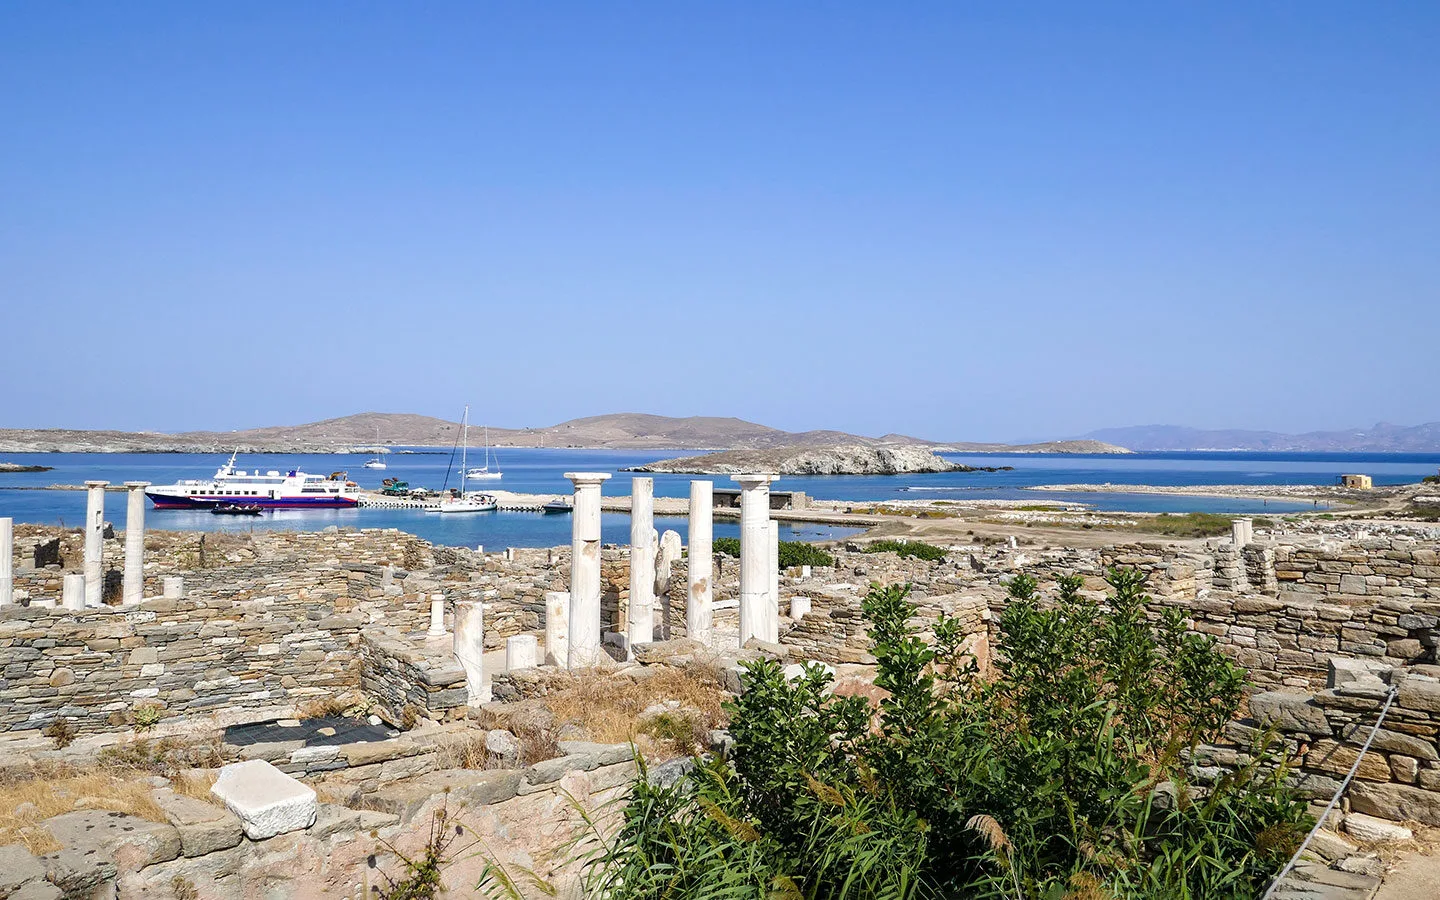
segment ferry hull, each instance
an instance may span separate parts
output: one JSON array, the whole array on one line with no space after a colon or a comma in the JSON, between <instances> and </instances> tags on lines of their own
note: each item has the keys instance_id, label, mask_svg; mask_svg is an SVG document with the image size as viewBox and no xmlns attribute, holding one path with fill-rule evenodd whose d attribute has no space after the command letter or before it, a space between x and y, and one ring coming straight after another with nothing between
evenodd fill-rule
<instances>
[{"instance_id":1,"label":"ferry hull","mask_svg":"<svg viewBox=\"0 0 1440 900\"><path fill-rule=\"evenodd\" d=\"M147 492L146 496L152 501L156 509L209 509L221 503L240 503L259 506L269 509L297 508L302 509L329 508L354 508L358 506L358 499L354 497L340 496L294 497L271 498L258 496L237 497L233 496L178 496L160 495Z\"/></svg>"}]
</instances>

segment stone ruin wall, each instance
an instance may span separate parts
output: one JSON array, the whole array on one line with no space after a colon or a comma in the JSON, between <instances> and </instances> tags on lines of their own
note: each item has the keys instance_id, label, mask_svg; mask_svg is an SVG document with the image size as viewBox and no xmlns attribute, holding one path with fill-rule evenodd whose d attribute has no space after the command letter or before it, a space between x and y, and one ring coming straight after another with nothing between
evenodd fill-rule
<instances>
[{"instance_id":1,"label":"stone ruin wall","mask_svg":"<svg viewBox=\"0 0 1440 900\"><path fill-rule=\"evenodd\" d=\"M254 533L213 568L186 568L195 536L158 532L164 548L147 552L147 578L183 573L187 595L182 601L150 601L138 608L73 612L15 607L0 615L1 730L37 728L63 714L83 730L119 729L126 710L145 701L163 706L167 716L235 708L272 706L363 687L395 716L409 704L438 713L450 709L458 690L449 671L416 680L402 657L377 648L427 628L430 595L486 602L486 649L495 650L516 634L544 634L545 592L567 589L569 547L482 554L461 548L440 548L392 529L314 533ZM806 579L793 570L781 578L782 615L797 595L811 600L811 612L799 623L782 616L781 640L795 656L833 663L868 662L868 641L859 604L870 583L910 582L921 631L940 611L962 616L978 650L993 641L1009 575L1023 570L1050 586L1059 574L1080 574L1087 590L1104 591L1103 571L1113 565L1135 566L1150 575L1149 590L1159 603L1183 608L1198 630L1214 635L1261 688L1315 689L1323 684L1330 656L1376 659L1394 666L1433 661L1440 615L1440 570L1433 542L1388 538L1310 545L1253 543L1238 552L1228 541L1199 544L1133 543L1096 550L989 547L937 564L841 549L834 568L818 568ZM621 630L628 599L628 550L610 547L602 551L603 619L606 630ZM657 638L685 638L686 559L672 564L669 590L659 596ZM718 641L735 634L738 560L716 555L715 626ZM51 534L28 527L17 539L19 554ZM54 578L54 572L21 571L16 580ZM386 565L398 567L384 587ZM79 561L78 544L65 559Z\"/></svg>"},{"instance_id":2,"label":"stone ruin wall","mask_svg":"<svg viewBox=\"0 0 1440 900\"><path fill-rule=\"evenodd\" d=\"M1309 694L1266 692L1249 698L1250 719L1227 725L1222 743L1198 747L1191 761L1199 778L1210 781L1249 762L1248 751L1267 729L1274 729L1294 767L1291 777L1302 797L1325 802L1334 796L1370 734L1393 687L1397 695L1346 793L1346 810L1396 821L1416 821L1440 827L1440 683L1440 667L1425 665L1392 668L1382 663L1341 659L1331 665L1325 689Z\"/></svg>"}]
</instances>

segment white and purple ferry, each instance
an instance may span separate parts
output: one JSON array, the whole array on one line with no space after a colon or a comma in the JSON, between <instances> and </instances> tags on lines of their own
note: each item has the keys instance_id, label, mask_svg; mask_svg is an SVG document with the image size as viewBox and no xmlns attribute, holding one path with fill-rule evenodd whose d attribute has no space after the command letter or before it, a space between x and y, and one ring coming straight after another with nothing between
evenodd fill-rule
<instances>
[{"instance_id":1,"label":"white and purple ferry","mask_svg":"<svg viewBox=\"0 0 1440 900\"><path fill-rule=\"evenodd\" d=\"M235 469L236 455L232 455L210 480L186 480L170 485L149 487L145 493L158 509L182 509L211 508L218 504L238 504L260 506L266 508L345 508L358 506L360 488L340 471L328 476L308 474L295 469L284 473L275 470L250 472Z\"/></svg>"}]
</instances>

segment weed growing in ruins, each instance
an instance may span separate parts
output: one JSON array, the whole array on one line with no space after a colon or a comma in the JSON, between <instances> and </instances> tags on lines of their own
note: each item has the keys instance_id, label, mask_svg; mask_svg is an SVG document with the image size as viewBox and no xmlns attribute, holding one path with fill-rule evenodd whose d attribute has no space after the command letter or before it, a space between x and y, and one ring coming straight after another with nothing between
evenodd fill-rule
<instances>
[{"instance_id":1,"label":"weed growing in ruins","mask_svg":"<svg viewBox=\"0 0 1440 900\"><path fill-rule=\"evenodd\" d=\"M918 541L892 540L887 539L873 542L864 548L866 553L896 552L901 558L917 558L928 561L939 561L946 558L948 551L944 548Z\"/></svg>"},{"instance_id":2,"label":"weed growing in ruins","mask_svg":"<svg viewBox=\"0 0 1440 900\"><path fill-rule=\"evenodd\" d=\"M142 703L133 708L131 718L136 731L143 732L151 730L161 721L163 710L159 705L151 703Z\"/></svg>"},{"instance_id":3,"label":"weed growing in ruins","mask_svg":"<svg viewBox=\"0 0 1440 900\"><path fill-rule=\"evenodd\" d=\"M42 734L54 741L56 747L62 749L70 745L78 734L78 730L68 719L57 718L42 730Z\"/></svg>"},{"instance_id":4,"label":"weed growing in ruins","mask_svg":"<svg viewBox=\"0 0 1440 900\"><path fill-rule=\"evenodd\" d=\"M619 834L601 848L589 888L614 900L683 896L892 897L1116 898L1120 900L1255 897L1293 849L1308 822L1285 783L1284 760L1266 744L1253 748L1249 765L1209 786L1192 784L1184 759L1198 743L1215 739L1240 706L1245 679L1208 636L1190 632L1175 610L1151 618L1141 573L1118 569L1108 574L1112 593L1104 604L1081 593L1079 578L1061 579L1056 597L1042 604L1034 579L1017 576L999 629L996 677L983 681L962 648L959 622L942 615L928 644L906 623L914 611L905 587L874 587L863 603L877 663L878 711L866 697L834 695L829 674L814 666L790 681L774 661L749 665L746 692L730 705L732 756L699 764L689 778L668 787L637 782Z\"/></svg>"}]
</instances>

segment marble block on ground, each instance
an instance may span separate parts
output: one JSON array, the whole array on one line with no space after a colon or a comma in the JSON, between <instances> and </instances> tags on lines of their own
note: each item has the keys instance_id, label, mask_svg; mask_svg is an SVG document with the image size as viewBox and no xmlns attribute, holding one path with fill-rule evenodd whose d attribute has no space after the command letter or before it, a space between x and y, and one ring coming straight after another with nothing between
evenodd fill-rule
<instances>
[{"instance_id":1,"label":"marble block on ground","mask_svg":"<svg viewBox=\"0 0 1440 900\"><path fill-rule=\"evenodd\" d=\"M314 790L265 761L256 759L223 766L212 790L240 820L246 836L254 841L310 827L315 822L318 812L317 794Z\"/></svg>"}]
</instances>

